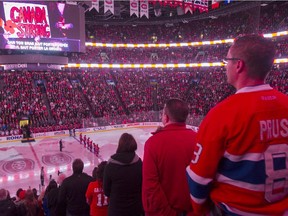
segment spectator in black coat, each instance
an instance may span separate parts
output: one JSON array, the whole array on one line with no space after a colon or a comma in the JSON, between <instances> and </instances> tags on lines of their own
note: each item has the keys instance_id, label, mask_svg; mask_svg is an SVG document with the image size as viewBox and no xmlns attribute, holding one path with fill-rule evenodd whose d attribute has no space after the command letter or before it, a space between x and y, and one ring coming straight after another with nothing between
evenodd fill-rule
<instances>
[{"instance_id":1,"label":"spectator in black coat","mask_svg":"<svg viewBox=\"0 0 288 216\"><path fill-rule=\"evenodd\" d=\"M10 199L9 192L6 190L2 188L1 190L0 188L0 212L1 216L17 216L17 209L15 203Z\"/></svg>"},{"instance_id":2,"label":"spectator in black coat","mask_svg":"<svg viewBox=\"0 0 288 216\"><path fill-rule=\"evenodd\" d=\"M57 182L59 186L50 190L47 195L47 198L48 208L50 212L50 216L58 216L65 215L66 213L65 208L66 210L65 206L57 206L58 199L58 195L60 190L60 187L63 181L66 177L65 174L61 173L58 177Z\"/></svg>"},{"instance_id":3,"label":"spectator in black coat","mask_svg":"<svg viewBox=\"0 0 288 216\"><path fill-rule=\"evenodd\" d=\"M75 159L72 164L73 174L65 179L64 180L60 188L59 194L58 197L58 204L56 205L62 206L66 206L66 216L89 216L90 207L89 206L86 201L85 193L90 182L93 181L93 178L87 174L83 172L84 164L82 160L80 159Z\"/></svg>"},{"instance_id":4,"label":"spectator in black coat","mask_svg":"<svg viewBox=\"0 0 288 216\"><path fill-rule=\"evenodd\" d=\"M134 138L131 134L125 133L120 137L116 154L112 155L108 162L104 172L104 191L105 195L109 197L108 216L137 216L144 215L143 210L141 198L142 174L142 160L135 152L137 148L137 144Z\"/></svg>"}]
</instances>

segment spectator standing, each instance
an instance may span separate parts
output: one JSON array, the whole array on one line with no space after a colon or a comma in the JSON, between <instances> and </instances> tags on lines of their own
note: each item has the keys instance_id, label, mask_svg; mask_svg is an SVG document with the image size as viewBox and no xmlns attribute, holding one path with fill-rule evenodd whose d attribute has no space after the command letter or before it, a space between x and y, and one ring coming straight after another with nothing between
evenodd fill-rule
<instances>
[{"instance_id":1,"label":"spectator standing","mask_svg":"<svg viewBox=\"0 0 288 216\"><path fill-rule=\"evenodd\" d=\"M88 187L86 192L86 196L87 202L90 206L90 216L107 216L108 212L108 197L104 195L103 184L103 177L105 166L107 165L107 161L104 161L100 163L98 167L95 167L93 171L93 175L92 175L95 180L96 181L91 182Z\"/></svg>"},{"instance_id":2,"label":"spectator standing","mask_svg":"<svg viewBox=\"0 0 288 216\"><path fill-rule=\"evenodd\" d=\"M31 189L27 189L29 190L26 190L25 197L24 201L18 206L18 215L21 216L37 216L40 211L40 207L37 200L36 201L33 191Z\"/></svg>"},{"instance_id":3,"label":"spectator standing","mask_svg":"<svg viewBox=\"0 0 288 216\"><path fill-rule=\"evenodd\" d=\"M193 155L193 151L196 139L196 132L190 129L187 129L185 124L188 114L188 105L183 101L179 99L171 99L166 102L163 109L162 118L163 128L158 128L154 135L147 140L144 147L143 172L143 182L142 197L144 209L147 216L168 216L189 215L192 210L189 194L189 189L185 172L186 168L189 164Z\"/></svg>"},{"instance_id":4,"label":"spectator standing","mask_svg":"<svg viewBox=\"0 0 288 216\"><path fill-rule=\"evenodd\" d=\"M142 160L135 152L137 149L137 145L136 141L132 135L127 133L123 133L119 140L118 147L115 154L111 156L105 169L104 174L104 193L109 199L108 216L139 216L143 214L143 209L141 199L142 170Z\"/></svg>"},{"instance_id":5,"label":"spectator standing","mask_svg":"<svg viewBox=\"0 0 288 216\"><path fill-rule=\"evenodd\" d=\"M17 206L17 204L20 200L21 202L20 193L24 190L22 188L18 188L16 192L16 197L14 198L15 200L14 201ZM24 197L23 198L24 200Z\"/></svg>"},{"instance_id":6,"label":"spectator standing","mask_svg":"<svg viewBox=\"0 0 288 216\"><path fill-rule=\"evenodd\" d=\"M16 204L11 200L9 196L9 192L5 189L1 188L3 189L0 189L0 211L1 216L17 216L17 211Z\"/></svg>"},{"instance_id":7,"label":"spectator standing","mask_svg":"<svg viewBox=\"0 0 288 216\"><path fill-rule=\"evenodd\" d=\"M37 194L37 190L38 189L34 188L32 190L34 194L35 199L38 200L39 195Z\"/></svg>"},{"instance_id":8,"label":"spectator standing","mask_svg":"<svg viewBox=\"0 0 288 216\"><path fill-rule=\"evenodd\" d=\"M246 35L236 39L230 48L225 59L227 80L229 84L235 87L237 92L220 103L207 114L200 127L193 159L187 171L193 208L195 215L203 215L211 210L212 202L226 215L288 215L288 186L287 182L288 174L287 158L288 146L288 97L264 83L274 61L275 49L272 41L257 35Z\"/></svg>"},{"instance_id":9,"label":"spectator standing","mask_svg":"<svg viewBox=\"0 0 288 216\"><path fill-rule=\"evenodd\" d=\"M51 216L50 209L48 203L48 195L51 190L57 188L57 184L55 180L53 178L49 183L45 191L44 196L42 200L42 206L44 211L44 215L47 216Z\"/></svg>"},{"instance_id":10,"label":"spectator standing","mask_svg":"<svg viewBox=\"0 0 288 216\"><path fill-rule=\"evenodd\" d=\"M63 181L66 177L65 174L61 173L61 175L60 173L57 180L58 186L58 187L53 188L48 192L47 196L47 200L48 208L50 212L50 216L61 216L66 214L65 210L66 210L65 206L57 206L58 200L58 196L61 185Z\"/></svg>"},{"instance_id":11,"label":"spectator standing","mask_svg":"<svg viewBox=\"0 0 288 216\"><path fill-rule=\"evenodd\" d=\"M80 159L75 159L72 164L73 174L65 179L64 180L60 188L58 199L58 206L66 206L66 216L89 216L89 212L90 210L89 206L86 202L86 198L85 195L87 188L89 184L93 179L93 178L85 173L83 173L84 165L83 161Z\"/></svg>"}]
</instances>

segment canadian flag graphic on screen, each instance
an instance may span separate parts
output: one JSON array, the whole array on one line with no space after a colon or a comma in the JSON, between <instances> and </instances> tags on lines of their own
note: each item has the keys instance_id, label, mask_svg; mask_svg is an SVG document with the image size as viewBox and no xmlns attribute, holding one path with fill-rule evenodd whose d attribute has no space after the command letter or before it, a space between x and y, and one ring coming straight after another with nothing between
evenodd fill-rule
<instances>
[{"instance_id":1,"label":"canadian flag graphic on screen","mask_svg":"<svg viewBox=\"0 0 288 216\"><path fill-rule=\"evenodd\" d=\"M51 38L51 34L50 27L48 10L46 5L36 4L30 3L8 2L3 2L5 18L5 25L3 20L3 26L5 34L8 38Z\"/></svg>"}]
</instances>

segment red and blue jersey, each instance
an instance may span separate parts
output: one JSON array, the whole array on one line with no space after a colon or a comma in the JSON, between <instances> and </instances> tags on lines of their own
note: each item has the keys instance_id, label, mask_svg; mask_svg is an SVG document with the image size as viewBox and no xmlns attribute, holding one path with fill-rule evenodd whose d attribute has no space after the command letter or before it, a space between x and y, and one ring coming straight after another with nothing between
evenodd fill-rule
<instances>
[{"instance_id":1,"label":"red and blue jersey","mask_svg":"<svg viewBox=\"0 0 288 216\"><path fill-rule=\"evenodd\" d=\"M210 111L200 126L193 158L190 165L186 168L187 172L190 191L190 195L195 213L201 215L205 212L209 211L209 205L208 200L211 199L216 205L229 214L250 216L263 215L283 215L285 211L288 211L288 97L285 95L273 89L268 84L255 87L247 87L239 90L235 95L231 96L219 104Z\"/></svg>"},{"instance_id":2,"label":"red and blue jersey","mask_svg":"<svg viewBox=\"0 0 288 216\"><path fill-rule=\"evenodd\" d=\"M93 216L107 216L108 214L108 196L107 198L104 194L102 182L98 181L93 181L95 182L91 182L88 187L86 193L86 197L90 204L90 215Z\"/></svg>"}]
</instances>

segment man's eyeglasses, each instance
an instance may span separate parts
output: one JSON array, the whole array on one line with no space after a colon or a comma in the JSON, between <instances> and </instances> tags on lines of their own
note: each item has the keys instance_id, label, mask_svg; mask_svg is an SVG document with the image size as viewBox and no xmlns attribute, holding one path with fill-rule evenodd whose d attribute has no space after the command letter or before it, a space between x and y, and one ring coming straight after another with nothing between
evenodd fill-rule
<instances>
[{"instance_id":1,"label":"man's eyeglasses","mask_svg":"<svg viewBox=\"0 0 288 216\"><path fill-rule=\"evenodd\" d=\"M232 61L235 60L242 60L238 58L225 58L221 61L226 65L230 59Z\"/></svg>"}]
</instances>

